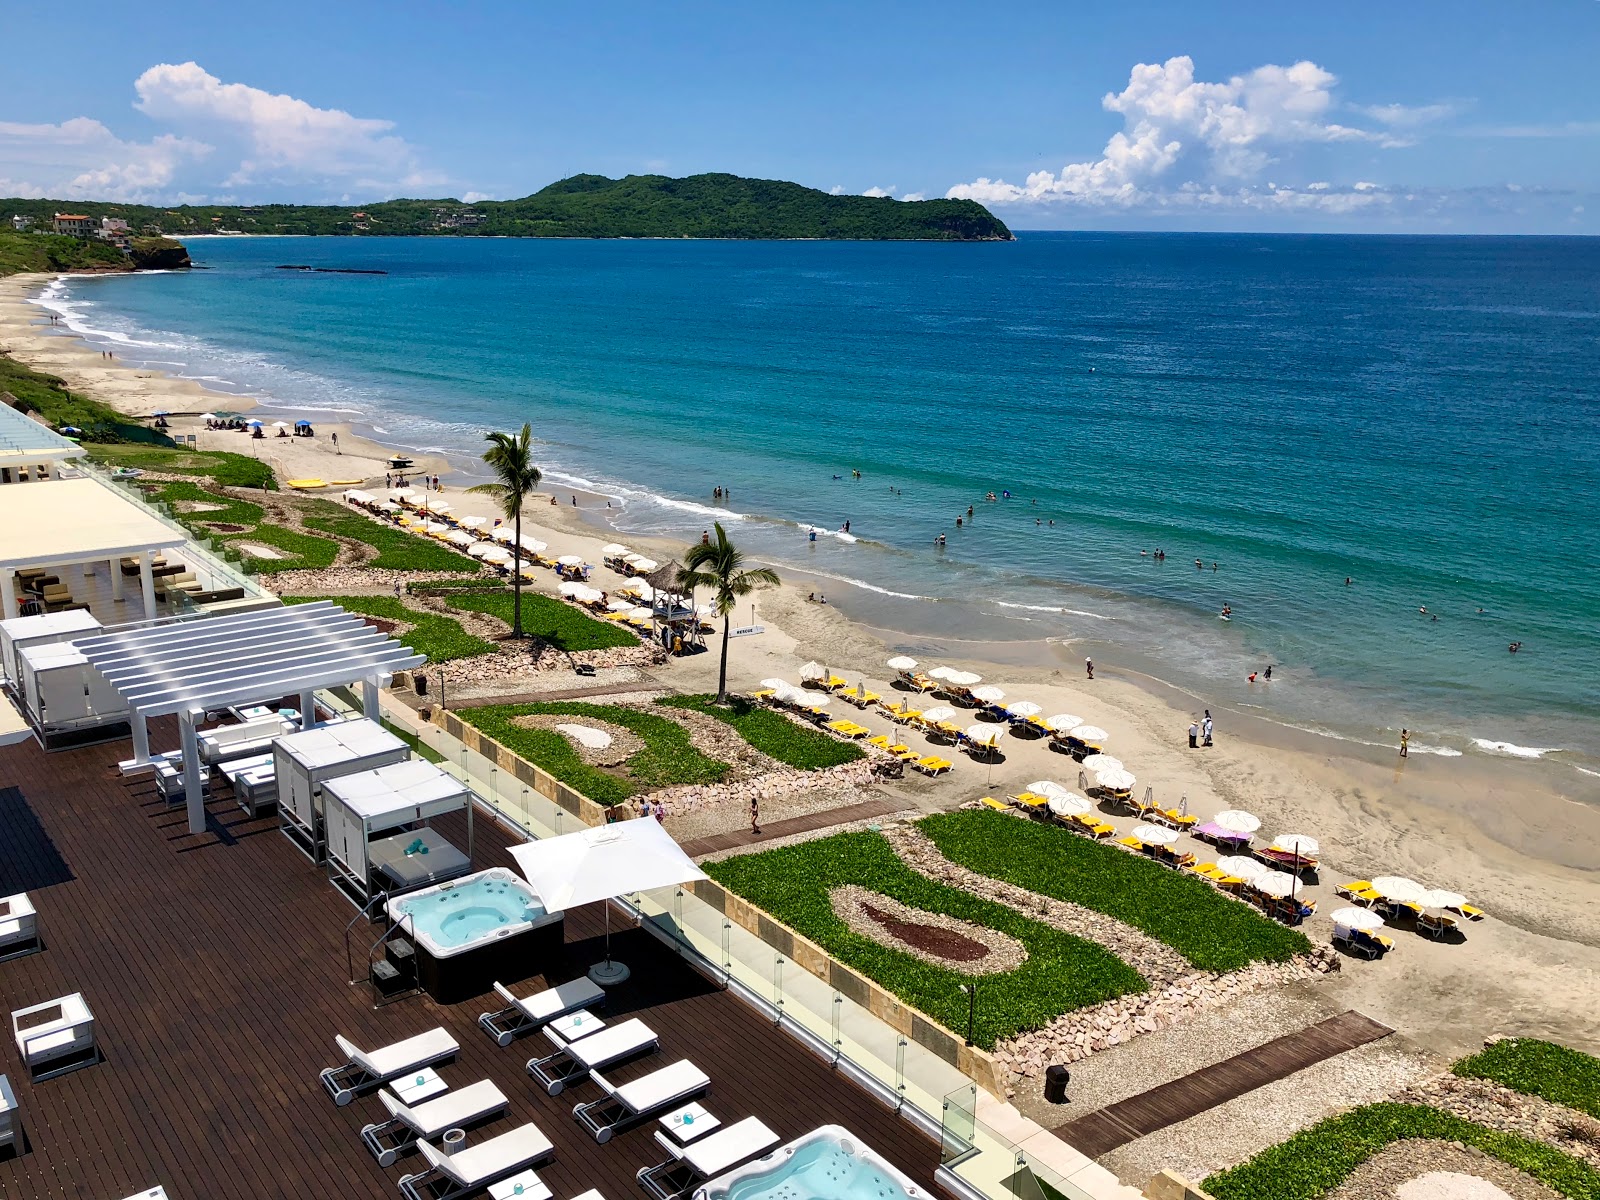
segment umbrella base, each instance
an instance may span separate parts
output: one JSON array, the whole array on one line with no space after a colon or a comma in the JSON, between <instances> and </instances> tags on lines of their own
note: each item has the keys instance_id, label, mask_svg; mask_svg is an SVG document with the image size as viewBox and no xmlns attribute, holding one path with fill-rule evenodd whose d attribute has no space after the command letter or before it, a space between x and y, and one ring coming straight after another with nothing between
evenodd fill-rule
<instances>
[{"instance_id":1,"label":"umbrella base","mask_svg":"<svg viewBox=\"0 0 1600 1200\"><path fill-rule=\"evenodd\" d=\"M602 987L614 986L625 982L631 975L630 969L623 963L613 960L609 960L592 966L587 974L590 980Z\"/></svg>"}]
</instances>

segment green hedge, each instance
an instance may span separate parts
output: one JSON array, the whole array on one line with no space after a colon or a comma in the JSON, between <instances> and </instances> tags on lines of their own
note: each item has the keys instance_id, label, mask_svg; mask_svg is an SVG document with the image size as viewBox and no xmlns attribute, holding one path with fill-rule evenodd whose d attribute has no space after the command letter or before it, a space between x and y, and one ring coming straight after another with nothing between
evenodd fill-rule
<instances>
[{"instance_id":1,"label":"green hedge","mask_svg":"<svg viewBox=\"0 0 1600 1200\"><path fill-rule=\"evenodd\" d=\"M865 754L858 745L832 737L815 728L805 727L772 710L758 707L745 700L735 698L726 706L717 706L712 695L688 695L663 698L658 702L662 705L702 713L729 724L754 748L787 765L806 770L822 769L858 760Z\"/></svg>"},{"instance_id":2,"label":"green hedge","mask_svg":"<svg viewBox=\"0 0 1600 1200\"><path fill-rule=\"evenodd\" d=\"M368 568L419 571L440 571L477 572L481 567L477 561L452 549L436 540L412 534L392 525L381 523L325 500L313 500L302 506L303 520L308 528L366 544L378 551L377 557L363 565Z\"/></svg>"},{"instance_id":3,"label":"green hedge","mask_svg":"<svg viewBox=\"0 0 1600 1200\"><path fill-rule=\"evenodd\" d=\"M1365 1106L1317 1124L1233 1168L1208 1177L1201 1186L1217 1200L1318 1200L1342 1184L1361 1164L1391 1144L1408 1139L1435 1139L1471 1145L1518 1169L1572 1200L1600 1200L1600 1172L1549 1145L1488 1128L1429 1107L1387 1102Z\"/></svg>"},{"instance_id":4,"label":"green hedge","mask_svg":"<svg viewBox=\"0 0 1600 1200\"><path fill-rule=\"evenodd\" d=\"M918 825L948 858L975 871L1045 895L1106 913L1171 946L1199 969L1221 972L1235 970L1257 961L1284 961L1311 948L1305 935L1281 925L1224 896L1204 881L1074 834L1057 825L1023 821L991 810L969 810L926 817Z\"/></svg>"},{"instance_id":5,"label":"green hedge","mask_svg":"<svg viewBox=\"0 0 1600 1200\"><path fill-rule=\"evenodd\" d=\"M525 632L561 650L572 652L636 645L639 639L616 623L594 619L565 602L523 588L522 596L522 625ZM449 596L445 602L454 609L482 613L498 618L510 628L513 617L513 593L508 590Z\"/></svg>"},{"instance_id":6,"label":"green hedge","mask_svg":"<svg viewBox=\"0 0 1600 1200\"><path fill-rule=\"evenodd\" d=\"M714 783L724 779L729 765L704 755L692 745L687 731L674 721L636 708L568 702L548 702L476 707L458 711L460 718L596 802L612 806L643 790L674 785ZM602 721L627 728L644 740L645 748L627 760L621 773L608 772L585 763L563 735L552 730L522 727L514 723L516 717L538 714L557 714Z\"/></svg>"},{"instance_id":7,"label":"green hedge","mask_svg":"<svg viewBox=\"0 0 1600 1200\"><path fill-rule=\"evenodd\" d=\"M414 628L396 637L436 664L493 652L497 647L493 643L467 632L457 620L426 610L412 608L392 597L364 595L349 596L284 596L285 604L297 604L328 600L352 612L384 619L411 624Z\"/></svg>"},{"instance_id":8,"label":"green hedge","mask_svg":"<svg viewBox=\"0 0 1600 1200\"><path fill-rule=\"evenodd\" d=\"M1017 971L978 977L974 1042L989 1050L1001 1039L1043 1026L1064 1013L1148 988L1141 975L1101 946L1028 919L1012 909L935 882L909 869L880 834L860 831L703 865L716 881L773 915L918 1009L957 1032L966 1030L969 1000L958 987L973 978L954 969L937 966L852 931L833 911L829 890L850 883L887 895L915 908L960 918L1011 935L1026 946L1029 958Z\"/></svg>"},{"instance_id":9,"label":"green hedge","mask_svg":"<svg viewBox=\"0 0 1600 1200\"><path fill-rule=\"evenodd\" d=\"M1519 1092L1535 1095L1600 1119L1600 1059L1554 1043L1531 1038L1516 1038L1503 1040L1453 1064L1452 1070L1459 1076L1491 1080Z\"/></svg>"}]
</instances>

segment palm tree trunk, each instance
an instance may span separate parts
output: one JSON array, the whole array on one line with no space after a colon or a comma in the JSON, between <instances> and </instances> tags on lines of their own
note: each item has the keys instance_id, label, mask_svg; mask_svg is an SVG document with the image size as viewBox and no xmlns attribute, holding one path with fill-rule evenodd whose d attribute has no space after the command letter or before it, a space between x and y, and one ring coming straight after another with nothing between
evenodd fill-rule
<instances>
[{"instance_id":1,"label":"palm tree trunk","mask_svg":"<svg viewBox=\"0 0 1600 1200\"><path fill-rule=\"evenodd\" d=\"M724 613L724 635L720 655L719 684L716 701L719 705L726 702L726 676L731 623L731 610Z\"/></svg>"},{"instance_id":2,"label":"palm tree trunk","mask_svg":"<svg viewBox=\"0 0 1600 1200\"><path fill-rule=\"evenodd\" d=\"M514 601L513 622L513 637L519 639L523 636L521 620L520 597L522 580L520 568L522 548L520 531L521 527L521 513L520 506L514 517L514 530L515 542L513 558L514 573L513 578Z\"/></svg>"}]
</instances>

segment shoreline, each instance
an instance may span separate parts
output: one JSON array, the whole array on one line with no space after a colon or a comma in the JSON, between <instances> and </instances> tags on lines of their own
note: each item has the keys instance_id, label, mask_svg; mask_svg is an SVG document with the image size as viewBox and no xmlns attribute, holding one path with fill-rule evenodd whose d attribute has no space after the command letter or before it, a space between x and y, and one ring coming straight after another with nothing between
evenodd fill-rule
<instances>
[{"instance_id":1,"label":"shoreline","mask_svg":"<svg viewBox=\"0 0 1600 1200\"><path fill-rule=\"evenodd\" d=\"M807 603L805 573L784 568L784 587L754 596L756 619L767 632L738 640L729 659L729 687L745 691L772 674L793 678L799 664L813 658L888 695L886 659L894 653L972 666L1014 699L1031 698L1048 713L1075 712L1109 730L1108 748L1167 804L1184 799L1200 815L1238 806L1258 814L1269 832L1295 828L1320 838L1324 853L1323 883L1396 872L1464 892L1497 919L1475 929L1468 944L1439 947L1408 944L1374 999L1364 989L1348 997L1374 1016L1414 1028L1432 1044L1467 1046L1490 1024L1523 1018L1533 1031L1560 1029L1567 1041L1597 1045L1581 997L1600 990L1600 806L1581 797L1577 772L1556 764L1478 755L1398 758L1393 748L1336 739L1195 697L1137 665L1097 657L1095 681L1082 678L1082 643L970 641L911 634L853 619L836 604ZM58 277L53 275L0 278L0 349L133 416L167 407L173 433L196 432L197 449L257 453L284 478L382 480L388 447L343 422L318 421L316 439L265 438L205 430L196 415L216 407L277 411L272 405L100 358L80 336L44 323L26 297ZM605 519L604 497L562 486L555 506L544 493L524 513L524 533L599 563L598 546L619 540L664 562L681 555L683 541L614 533ZM925 802L951 803L1015 791L1044 774L1074 784L1077 765L1043 758L1019 741L992 773L964 762L946 779L915 785ZM438 471L456 515L494 515L489 498L463 493L463 474L443 457L417 454L415 474ZM663 674L670 685L688 691L715 690L717 638L709 653L675 661ZM1183 730L1207 705L1219 714L1217 747L1190 751ZM1468 996L1445 1003L1437 974L1442 964L1450 987L1465 988L1482 1011L1468 1017ZM1383 976L1362 966L1346 969L1343 987ZM1439 1003L1427 1014L1410 1013L1419 986ZM335 455L327 439L337 431L343 453Z\"/></svg>"}]
</instances>

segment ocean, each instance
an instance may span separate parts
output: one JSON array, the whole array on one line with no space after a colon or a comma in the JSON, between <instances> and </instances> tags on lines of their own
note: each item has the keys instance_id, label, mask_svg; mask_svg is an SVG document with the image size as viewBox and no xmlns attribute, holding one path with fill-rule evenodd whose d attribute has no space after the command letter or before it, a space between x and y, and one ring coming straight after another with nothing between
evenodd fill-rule
<instances>
[{"instance_id":1,"label":"ocean","mask_svg":"<svg viewBox=\"0 0 1600 1200\"><path fill-rule=\"evenodd\" d=\"M739 543L914 650L954 639L1015 641L1014 654L1077 673L1084 658L1144 670L1212 702L1339 737L1390 745L1407 725L1416 750L1538 758L1600 773L1600 239L1029 233L1006 245L440 239L195 239L196 272L64 281L44 299L78 332L116 345L118 357L261 399L293 415L338 414L394 444L444 452L470 470L486 429L533 425L549 482L609 494L617 530L692 539L718 519ZM282 263L379 270L381 276L276 270Z\"/></svg>"}]
</instances>

